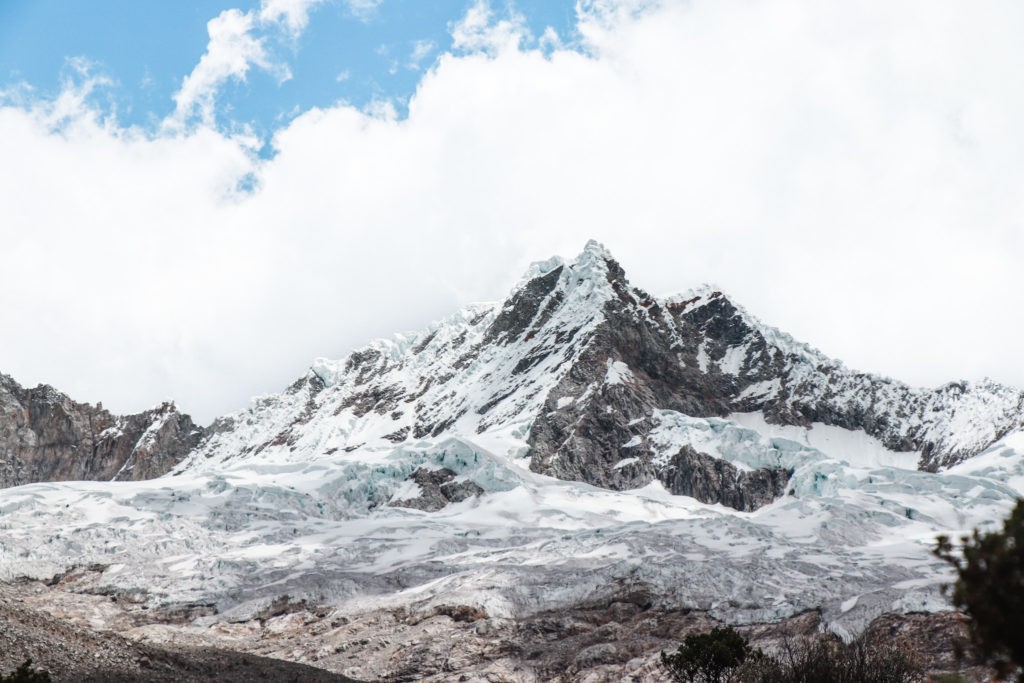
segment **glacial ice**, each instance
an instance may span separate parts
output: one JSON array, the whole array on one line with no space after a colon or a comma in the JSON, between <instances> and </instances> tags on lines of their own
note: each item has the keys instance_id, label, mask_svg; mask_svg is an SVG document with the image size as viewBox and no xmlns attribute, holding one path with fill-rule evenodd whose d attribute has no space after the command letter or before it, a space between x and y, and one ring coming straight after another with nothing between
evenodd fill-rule
<instances>
[{"instance_id":1,"label":"glacial ice","mask_svg":"<svg viewBox=\"0 0 1024 683\"><path fill-rule=\"evenodd\" d=\"M79 580L76 590L108 588L129 592L154 605L214 601L224 619L250 614L280 594L357 610L393 606L426 607L444 602L478 606L493 616L515 617L571 605L625 588L647 586L663 607L703 609L731 621L764 621L819 607L838 633L852 633L886 610L939 609L947 605L938 590L951 571L929 553L938 534L955 536L1001 521L1024 490L1024 432L1012 431L974 457L934 474L916 470L919 452L894 452L866 433L818 423L806 427L778 426L758 411L704 418L660 409L629 424L651 423L649 434L622 444L621 466L645 454L662 463L685 445L746 470L769 466L793 469L786 496L751 513L671 495L656 481L632 491L611 491L530 471L527 440L535 415L585 402L603 387L599 375L576 396L547 396L573 364L601 320L601 305L615 295L604 270L605 251L595 242L573 263L555 259L535 265L523 280L560 271L555 294L539 303L539 311L560 296L549 322L471 353L503 310L501 304L475 304L421 331L372 344L342 360L317 359L305 377L281 394L258 398L248 409L217 420L203 446L167 476L149 481L37 484L0 490L0 578L50 577L75 564L108 564L106 572ZM951 415L955 425L923 424L955 446L994 442L992 423L1012 400L989 401L1003 389L972 393L968 385L949 385L934 396L934 415ZM413 497L409 476L421 468L446 467L485 492L434 512L390 507L388 502ZM820 390L819 365L840 372L842 365L747 316L766 339L794 357L786 381ZM863 398L864 376L846 373L836 401L895 401L895 395L933 396L901 387ZM742 374L745 358L738 350L712 362L702 342L695 355L700 370ZM629 383L635 370L609 358L603 379L606 384ZM750 385L745 398L778 395L780 379ZM706 303L712 287L678 298Z\"/></svg>"},{"instance_id":2,"label":"glacial ice","mask_svg":"<svg viewBox=\"0 0 1024 683\"><path fill-rule=\"evenodd\" d=\"M776 464L794 468L792 494L751 514L668 494L659 484L620 493L530 473L508 433L496 439L508 446L500 454L467 437L427 440L386 449L361 449L288 464L259 455L224 463L218 472L198 471L142 482L36 484L0 491L0 576L50 576L67 568L68 558L117 566L93 581L141 593L154 604L214 599L229 614L282 594L356 606L383 599L422 605L453 597L509 617L583 600L624 581L648 584L667 606L694 607L734 619L754 621L780 617L820 604L837 627L853 631L882 610L944 605L937 588L950 574L929 552L937 533L957 534L1004 517L1020 492L1022 434L1012 434L977 459L941 474L908 470L898 454L882 455L868 436L849 432L835 455L812 445L817 427L782 438L744 425L764 425L759 416L697 419L666 412L659 416L661 443L691 443L735 463L753 467ZM387 507L386 503L406 491L408 474L421 467L447 467L483 487L485 494L431 513Z\"/></svg>"}]
</instances>

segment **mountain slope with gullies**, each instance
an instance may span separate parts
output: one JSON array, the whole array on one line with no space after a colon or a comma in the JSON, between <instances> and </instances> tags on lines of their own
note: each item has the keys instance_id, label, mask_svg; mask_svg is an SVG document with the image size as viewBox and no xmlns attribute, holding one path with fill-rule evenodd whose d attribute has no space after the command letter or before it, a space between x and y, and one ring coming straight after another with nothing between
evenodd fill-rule
<instances>
[{"instance_id":1,"label":"mountain slope with gullies","mask_svg":"<svg viewBox=\"0 0 1024 683\"><path fill-rule=\"evenodd\" d=\"M210 424L196 447L169 474L145 481L39 483L0 491L0 579L45 578L58 596L113 598L84 608L94 622L155 642L182 640L315 664L361 680L550 679L652 679L671 624L788 624L807 616L842 635L856 632L886 614L939 613L950 608L939 587L950 579L949 568L930 553L936 534L956 535L1001 520L1024 490L1022 392L989 382L917 389L883 377L856 372L760 322L714 287L660 300L631 285L622 269L601 245L591 242L575 260L553 259L533 265L503 303L472 305L422 331L372 343L338 361L319 360L290 387Z\"/></svg>"}]
</instances>

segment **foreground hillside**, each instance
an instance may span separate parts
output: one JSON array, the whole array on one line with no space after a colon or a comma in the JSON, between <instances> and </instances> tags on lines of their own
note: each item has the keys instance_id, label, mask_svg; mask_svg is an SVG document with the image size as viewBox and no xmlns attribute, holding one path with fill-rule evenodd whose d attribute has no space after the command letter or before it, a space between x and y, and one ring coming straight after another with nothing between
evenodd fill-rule
<instances>
[{"instance_id":1,"label":"foreground hillside","mask_svg":"<svg viewBox=\"0 0 1024 683\"><path fill-rule=\"evenodd\" d=\"M906 614L941 613L949 608L938 587L950 578L947 567L929 553L937 533L956 534L1001 521L1024 489L1024 393L992 383L952 383L931 391L854 371L760 322L711 287L662 301L630 286L621 268L601 246L592 242L576 260L537 263L504 302L468 308L424 331L372 344L339 361L319 360L287 390L216 421L169 475L145 481L39 483L0 491L0 577L69 577L53 595L109 596L113 607L94 613L93 626L116 628L129 614L133 638L221 645L311 663L360 679L434 680L491 675L497 680L549 680L557 674L598 681L651 675L657 653L686 629L722 622L772 629L812 613L819 624L845 636Z\"/></svg>"},{"instance_id":2,"label":"foreground hillside","mask_svg":"<svg viewBox=\"0 0 1024 683\"><path fill-rule=\"evenodd\" d=\"M142 642L108 630L96 630L90 622L104 606L96 600L76 602L82 611L56 597L46 585L22 582L11 586L0 587L0 675L11 672L28 659L32 659L34 666L49 673L54 680L81 683L204 683L213 680L223 683L249 683L253 681L273 681L279 683L351 683L351 679L310 666L213 647L182 644L165 646Z\"/></svg>"}]
</instances>

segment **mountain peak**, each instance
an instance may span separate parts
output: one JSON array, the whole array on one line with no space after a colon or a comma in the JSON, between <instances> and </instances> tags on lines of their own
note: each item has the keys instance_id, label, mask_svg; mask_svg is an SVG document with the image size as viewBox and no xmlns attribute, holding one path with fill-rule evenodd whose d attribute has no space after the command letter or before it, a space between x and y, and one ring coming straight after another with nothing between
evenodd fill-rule
<instances>
[{"instance_id":1,"label":"mountain peak","mask_svg":"<svg viewBox=\"0 0 1024 683\"><path fill-rule=\"evenodd\" d=\"M885 379L847 370L842 364L752 316L715 284L704 284L678 296L659 300L632 286L606 246L591 239L575 259L554 258L534 263L504 301L465 310L420 332L373 343L338 361L317 361L309 378L278 397L257 404L247 413L227 417L192 459L205 465L249 452L293 460L363 446L378 448L450 434L473 435L515 429L537 472L614 488L645 485L665 472L663 462L635 455L630 444L655 429L660 410L697 418L723 418L733 413L761 412L770 423L804 427L816 422L854 431L862 430L892 450L921 452L929 466L944 467L972 456L1019 423L1022 399L1012 391L1001 393L990 388L933 395ZM945 426L952 414L982 415L992 429L965 431ZM995 409L960 410L968 399L993 403ZM639 457L641 464L627 470L619 461ZM935 420L937 404L945 422Z\"/></svg>"},{"instance_id":2,"label":"mountain peak","mask_svg":"<svg viewBox=\"0 0 1024 683\"><path fill-rule=\"evenodd\" d=\"M614 258L610 251L600 242L591 238L585 245L584 248L577 258L575 263L580 264L586 261L614 261Z\"/></svg>"},{"instance_id":3,"label":"mountain peak","mask_svg":"<svg viewBox=\"0 0 1024 683\"><path fill-rule=\"evenodd\" d=\"M704 283L680 293L666 297L664 300L667 305L686 308L691 307L699 307L706 304L716 298L722 298L731 301L731 297L728 296L721 287L714 283Z\"/></svg>"},{"instance_id":4,"label":"mountain peak","mask_svg":"<svg viewBox=\"0 0 1024 683\"><path fill-rule=\"evenodd\" d=\"M611 293L611 283L618 281L625 285L625 275L621 267L606 247L595 240L589 240L583 250L569 266L569 270L576 276L577 282L591 282L594 289L603 289Z\"/></svg>"},{"instance_id":5,"label":"mountain peak","mask_svg":"<svg viewBox=\"0 0 1024 683\"><path fill-rule=\"evenodd\" d=\"M608 280L610 263L617 272L621 270L611 253L603 244L591 238L585 245L583 249L576 258L569 261L560 256L554 256L545 260L533 262L513 289L513 293L520 290L534 280L548 275L560 268L569 270L576 276L576 280L588 281L592 280L603 281Z\"/></svg>"}]
</instances>

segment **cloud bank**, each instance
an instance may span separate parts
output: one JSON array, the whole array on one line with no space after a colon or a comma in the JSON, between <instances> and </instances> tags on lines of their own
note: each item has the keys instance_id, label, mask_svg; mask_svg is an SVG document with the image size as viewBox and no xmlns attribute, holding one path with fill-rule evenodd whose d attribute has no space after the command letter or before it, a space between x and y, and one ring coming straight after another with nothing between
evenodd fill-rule
<instances>
[{"instance_id":1,"label":"cloud bank","mask_svg":"<svg viewBox=\"0 0 1024 683\"><path fill-rule=\"evenodd\" d=\"M25 383L49 382L77 397L129 412L170 397L202 420L244 405L250 395L281 389L317 355L338 356L376 336L419 326L469 301L502 297L529 262L556 253L571 256L592 236L610 246L635 284L661 295L713 280L758 316L856 367L923 384L985 376L1024 386L1018 348L1022 333L1020 265L1024 256L1024 85L1016 74L1024 49L1014 30L1024 17L1019 3L683 2L592 0L578 5L578 36L534 40L514 14L499 16L480 3L452 27L457 52L441 54L425 73L403 119L385 102L364 111L344 104L303 113L274 134L272 159L257 158L251 139L214 128L216 87L270 62L258 41L257 22L274 21L285 31L302 31L311 3L266 2L259 13L224 13L210 24L210 47L179 93L178 108L193 124L155 133L121 127L112 117L89 106L80 82L55 101L0 107L0 237L5 257L0 368Z\"/></svg>"}]
</instances>

